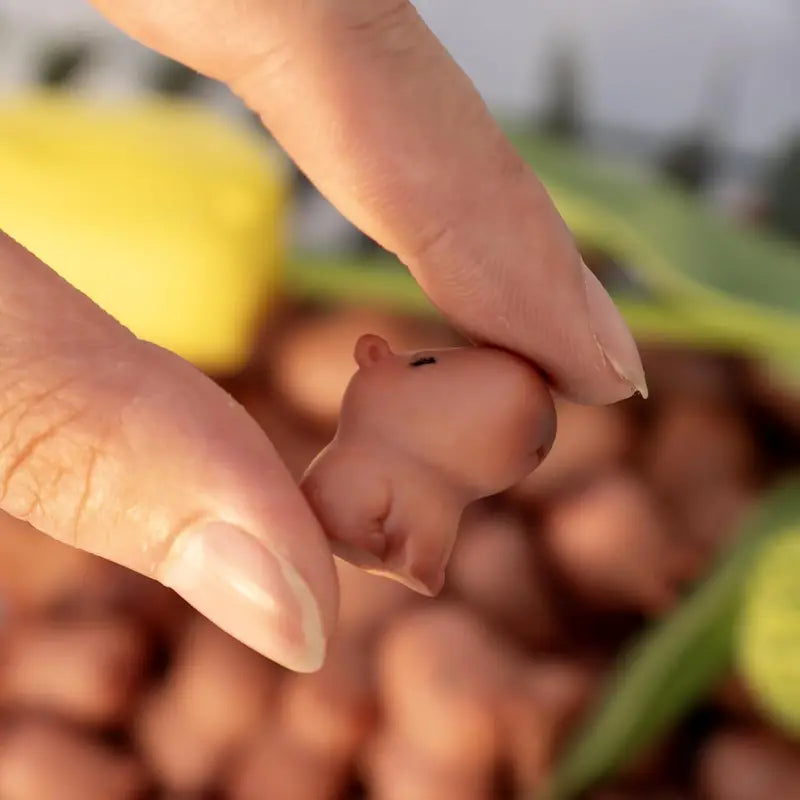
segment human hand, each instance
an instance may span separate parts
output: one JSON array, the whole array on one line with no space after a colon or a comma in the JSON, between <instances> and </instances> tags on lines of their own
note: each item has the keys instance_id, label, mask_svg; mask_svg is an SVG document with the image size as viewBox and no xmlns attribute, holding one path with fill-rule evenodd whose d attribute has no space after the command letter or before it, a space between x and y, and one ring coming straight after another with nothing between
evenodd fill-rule
<instances>
[{"instance_id":1,"label":"human hand","mask_svg":"<svg viewBox=\"0 0 800 800\"><path fill-rule=\"evenodd\" d=\"M612 403L646 387L634 341L604 290L583 265L571 236L540 183L501 134L473 87L405 0L243 0L235 5L217 0L95 0L111 20L148 45L230 85L260 116L294 160L353 222L406 263L428 295L456 326L476 340L505 347L535 361L562 395L588 403ZM262 431L223 391L179 358L135 338L16 243L0 236L0 506L50 535L163 581L232 635L294 670L313 670L321 663L336 617L337 589L333 561L319 525Z\"/></svg>"}]
</instances>

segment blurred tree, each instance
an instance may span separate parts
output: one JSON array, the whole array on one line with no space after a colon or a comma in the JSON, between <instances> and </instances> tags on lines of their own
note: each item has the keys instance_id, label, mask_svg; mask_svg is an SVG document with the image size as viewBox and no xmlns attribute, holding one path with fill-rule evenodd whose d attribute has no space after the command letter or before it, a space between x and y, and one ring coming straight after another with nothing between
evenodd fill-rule
<instances>
[{"instance_id":1,"label":"blurred tree","mask_svg":"<svg viewBox=\"0 0 800 800\"><path fill-rule=\"evenodd\" d=\"M86 64L91 55L89 44L82 42L65 42L51 48L46 51L42 57L38 70L38 81L41 85L54 87L68 84Z\"/></svg>"},{"instance_id":2,"label":"blurred tree","mask_svg":"<svg viewBox=\"0 0 800 800\"><path fill-rule=\"evenodd\" d=\"M576 141L582 137L584 126L582 116L582 97L580 81L580 66L574 45L562 41L555 49L551 61L548 80L549 87L545 110L541 118L541 127L544 133L563 140Z\"/></svg>"},{"instance_id":3,"label":"blurred tree","mask_svg":"<svg viewBox=\"0 0 800 800\"><path fill-rule=\"evenodd\" d=\"M695 134L685 136L674 143L668 148L662 157L659 164L660 171L667 177L674 181L688 191L698 193L703 190L712 176L715 166L715 148L710 136L698 130Z\"/></svg>"},{"instance_id":4,"label":"blurred tree","mask_svg":"<svg viewBox=\"0 0 800 800\"><path fill-rule=\"evenodd\" d=\"M796 240L800 240L800 133L797 133L776 158L766 182L766 188L768 208L767 222L777 231Z\"/></svg>"},{"instance_id":5,"label":"blurred tree","mask_svg":"<svg viewBox=\"0 0 800 800\"><path fill-rule=\"evenodd\" d=\"M187 96L196 93L208 79L185 65L165 57L158 57L149 83L153 90L163 94L174 96Z\"/></svg>"},{"instance_id":6,"label":"blurred tree","mask_svg":"<svg viewBox=\"0 0 800 800\"><path fill-rule=\"evenodd\" d=\"M731 41L721 52L708 76L704 102L700 117L695 128L673 142L662 155L659 165L662 173L692 193L701 193L716 176L724 156L726 133L737 121L741 108L742 69L747 60L739 42Z\"/></svg>"}]
</instances>

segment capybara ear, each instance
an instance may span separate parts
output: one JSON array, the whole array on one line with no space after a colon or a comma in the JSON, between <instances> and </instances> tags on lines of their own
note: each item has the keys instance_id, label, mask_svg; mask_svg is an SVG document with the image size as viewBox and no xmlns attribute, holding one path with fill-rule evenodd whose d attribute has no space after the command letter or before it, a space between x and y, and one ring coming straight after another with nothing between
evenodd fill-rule
<instances>
[{"instance_id":1,"label":"capybara ear","mask_svg":"<svg viewBox=\"0 0 800 800\"><path fill-rule=\"evenodd\" d=\"M357 340L354 353L355 359L358 365L363 368L371 366L383 359L391 355L391 350L389 345L382 337L372 334L364 334Z\"/></svg>"}]
</instances>

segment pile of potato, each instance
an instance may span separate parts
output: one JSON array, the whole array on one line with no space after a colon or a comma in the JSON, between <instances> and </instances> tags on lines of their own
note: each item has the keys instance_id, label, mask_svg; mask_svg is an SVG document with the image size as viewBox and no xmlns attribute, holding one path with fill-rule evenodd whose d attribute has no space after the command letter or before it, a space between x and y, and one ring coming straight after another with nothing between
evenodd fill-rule
<instances>
[{"instance_id":1,"label":"pile of potato","mask_svg":"<svg viewBox=\"0 0 800 800\"><path fill-rule=\"evenodd\" d=\"M339 628L324 668L314 675L292 675L224 635L162 586L48 539L15 520L0 518L0 586L4 615L0 653L0 798L4 800L350 800L495 800L537 785L599 691L619 649L650 620L669 612L684 591L732 541L738 519L765 482L798 458L798 405L751 366L704 354L655 349L644 352L652 399L590 409L558 401L559 433L552 453L539 471L505 495L468 508L441 598L421 598L402 586L338 563L342 596ZM274 320L246 373L223 383L264 428L297 477L332 434L343 389L353 371L352 344L364 331L384 335L396 349L454 345L459 338L439 325L364 310L291 308ZM612 785L595 791L589 800L755 800L800 798L800 749L782 739L757 712L740 682L731 675L667 741L634 762Z\"/></svg>"}]
</instances>

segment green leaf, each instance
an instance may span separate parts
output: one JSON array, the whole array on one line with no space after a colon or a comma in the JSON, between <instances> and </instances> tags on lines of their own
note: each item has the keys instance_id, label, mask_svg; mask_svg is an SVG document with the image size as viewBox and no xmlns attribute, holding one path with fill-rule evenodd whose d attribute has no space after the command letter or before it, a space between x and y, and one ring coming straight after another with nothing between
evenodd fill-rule
<instances>
[{"instance_id":1,"label":"green leaf","mask_svg":"<svg viewBox=\"0 0 800 800\"><path fill-rule=\"evenodd\" d=\"M538 797L542 800L570 800L606 778L659 739L707 692L726 670L732 661L744 587L754 559L764 542L800 518L800 476L783 483L764 496L744 522L737 544L719 563L710 575L681 605L675 613L645 633L621 659L603 700L567 751Z\"/></svg>"},{"instance_id":2,"label":"green leaf","mask_svg":"<svg viewBox=\"0 0 800 800\"><path fill-rule=\"evenodd\" d=\"M637 278L645 283L659 301L678 308L694 324L725 341L734 341L751 351L800 354L800 248L753 230L745 230L718 216L702 202L662 181L649 172L537 137L511 132L511 139L542 180L580 243L604 250L620 262L634 267Z\"/></svg>"},{"instance_id":3,"label":"green leaf","mask_svg":"<svg viewBox=\"0 0 800 800\"><path fill-rule=\"evenodd\" d=\"M388 254L375 256L354 258L329 258L296 253L289 259L285 274L285 287L289 295L300 300L360 305L367 304L397 312L430 316L438 313L417 284L399 261Z\"/></svg>"}]
</instances>

